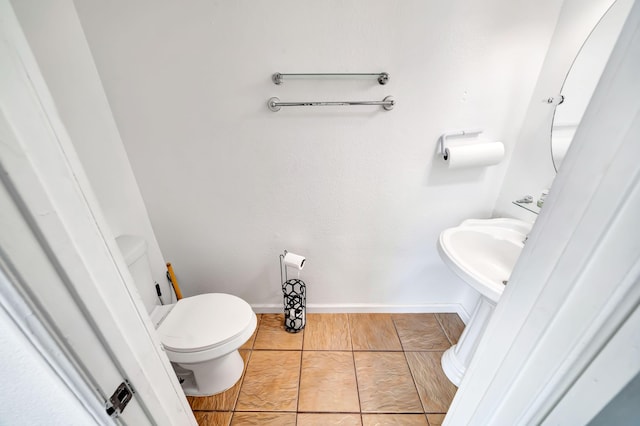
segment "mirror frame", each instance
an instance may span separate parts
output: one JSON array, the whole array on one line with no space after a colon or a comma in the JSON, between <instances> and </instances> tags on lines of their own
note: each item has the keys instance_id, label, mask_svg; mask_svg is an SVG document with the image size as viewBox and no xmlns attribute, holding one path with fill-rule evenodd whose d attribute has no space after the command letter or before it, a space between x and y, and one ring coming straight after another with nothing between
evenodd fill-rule
<instances>
[{"instance_id":1,"label":"mirror frame","mask_svg":"<svg viewBox=\"0 0 640 426\"><path fill-rule=\"evenodd\" d=\"M557 162L557 155L554 155L554 129L556 125L558 106L564 103L565 99L563 92L566 88L567 82L570 78L571 74L575 69L576 64L585 50L585 47L589 45L598 29L608 16L613 16L612 12L620 7L620 13L624 16L616 30L614 41L611 45L611 49L613 48L631 8L635 0L614 0L598 20L589 33L580 47L569 68L564 78L559 92L560 94L557 99L550 98L549 103L555 103L551 122L550 135L550 155L553 167L556 173L557 173L562 161ZM571 139L567 144L567 151L569 148L575 134L575 129ZM593 92L592 92L588 99L585 109L589 103ZM606 64L611 53L609 50L605 63ZM578 128L582 117L576 124L576 129ZM601 74L596 78L599 82Z\"/></svg>"}]
</instances>

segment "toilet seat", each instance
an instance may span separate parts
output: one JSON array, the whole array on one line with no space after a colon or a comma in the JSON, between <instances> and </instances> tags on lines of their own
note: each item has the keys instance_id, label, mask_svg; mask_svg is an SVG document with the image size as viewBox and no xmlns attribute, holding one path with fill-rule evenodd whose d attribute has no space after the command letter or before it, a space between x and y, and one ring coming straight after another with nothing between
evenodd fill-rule
<instances>
[{"instance_id":1,"label":"toilet seat","mask_svg":"<svg viewBox=\"0 0 640 426\"><path fill-rule=\"evenodd\" d=\"M254 313L249 304L236 296L220 293L208 293L181 299L176 303L157 329L162 343L166 351L176 355L181 354L187 355L219 349L238 338L248 338L255 328L256 318Z\"/></svg>"}]
</instances>

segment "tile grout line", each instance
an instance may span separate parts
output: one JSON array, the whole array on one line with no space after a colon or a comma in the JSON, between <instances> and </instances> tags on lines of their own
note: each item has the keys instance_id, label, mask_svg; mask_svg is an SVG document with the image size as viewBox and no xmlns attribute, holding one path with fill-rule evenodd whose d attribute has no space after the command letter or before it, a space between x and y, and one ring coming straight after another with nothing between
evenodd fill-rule
<instances>
[{"instance_id":1,"label":"tile grout line","mask_svg":"<svg viewBox=\"0 0 640 426\"><path fill-rule=\"evenodd\" d=\"M229 426L233 421L233 417L235 417L237 405L243 386L249 364L253 355L254 348L257 337L258 332L262 319L262 314L258 314L257 321L255 331L255 335L248 350L249 354L240 380L242 381L239 388L232 407L231 413L231 417L229 421Z\"/></svg>"},{"instance_id":2,"label":"tile grout line","mask_svg":"<svg viewBox=\"0 0 640 426\"><path fill-rule=\"evenodd\" d=\"M391 320L399 342L403 353L406 351L405 346L398 330L398 328L395 320L393 314L391 314L390 317Z\"/></svg>"},{"instance_id":3,"label":"tile grout line","mask_svg":"<svg viewBox=\"0 0 640 426\"><path fill-rule=\"evenodd\" d=\"M414 372L408 360L406 352L403 351L403 355L408 368L411 375L412 381L416 390L417 395L418 393L418 398L420 402L423 412L426 418L427 411L422 399L422 397L418 388Z\"/></svg>"},{"instance_id":4,"label":"tile grout line","mask_svg":"<svg viewBox=\"0 0 640 426\"><path fill-rule=\"evenodd\" d=\"M355 359L355 353L353 343L353 336L351 330L351 321L350 314L346 314L347 316L347 326L349 334L349 337L351 348L352 361L354 370L354 374L356 382L356 392L358 400L358 405L360 421L361 425L363 424L362 412L362 408L360 396L360 387L358 379L357 369Z\"/></svg>"},{"instance_id":5,"label":"tile grout line","mask_svg":"<svg viewBox=\"0 0 640 426\"><path fill-rule=\"evenodd\" d=\"M306 312L305 315L305 325L301 331L302 333L302 339L300 351L300 358L299 371L298 386L296 406L295 419L295 425L297 426L298 420L299 409L300 401L300 392L301 388L302 370L303 356L304 350L305 332L304 327L305 329L307 325L306 320Z\"/></svg>"},{"instance_id":6,"label":"tile grout line","mask_svg":"<svg viewBox=\"0 0 640 426\"><path fill-rule=\"evenodd\" d=\"M249 352L248 356L244 370L241 377L241 383L238 389L238 391L232 406L231 412L232 414L230 421L230 424L235 414L237 405L242 389L246 375L247 368L251 359L253 354L253 350L252 349L247 351ZM252 346L253 348L253 343Z\"/></svg>"},{"instance_id":7,"label":"tile grout line","mask_svg":"<svg viewBox=\"0 0 640 426\"><path fill-rule=\"evenodd\" d=\"M398 331L396 323L391 315L392 322L398 338L400 341L403 350L402 351L405 362L410 373L413 384L417 395L418 395L418 399L422 408L423 414L426 419L426 409L422 400L413 371L409 362L407 356L401 337ZM427 421L428 424L428 418Z\"/></svg>"},{"instance_id":8,"label":"tile grout line","mask_svg":"<svg viewBox=\"0 0 640 426\"><path fill-rule=\"evenodd\" d=\"M438 313L434 313L434 316L437 322L447 339L451 345L455 345L454 344L451 338L447 332L441 320L437 314Z\"/></svg>"}]
</instances>

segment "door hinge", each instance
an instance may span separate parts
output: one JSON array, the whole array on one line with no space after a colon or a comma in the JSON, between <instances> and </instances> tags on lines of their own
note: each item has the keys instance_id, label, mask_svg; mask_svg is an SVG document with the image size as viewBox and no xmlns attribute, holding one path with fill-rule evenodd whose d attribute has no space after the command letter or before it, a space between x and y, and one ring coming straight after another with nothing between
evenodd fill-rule
<instances>
[{"instance_id":1,"label":"door hinge","mask_svg":"<svg viewBox=\"0 0 640 426\"><path fill-rule=\"evenodd\" d=\"M105 404L105 408L108 415L116 419L123 411L126 406L132 398L134 392L132 388L127 380L124 380L118 387L109 399Z\"/></svg>"}]
</instances>

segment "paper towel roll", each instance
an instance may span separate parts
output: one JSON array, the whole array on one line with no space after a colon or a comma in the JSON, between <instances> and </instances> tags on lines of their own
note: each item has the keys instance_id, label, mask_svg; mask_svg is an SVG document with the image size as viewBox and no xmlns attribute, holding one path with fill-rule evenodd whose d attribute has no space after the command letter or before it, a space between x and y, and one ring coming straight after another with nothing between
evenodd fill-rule
<instances>
[{"instance_id":1,"label":"paper towel roll","mask_svg":"<svg viewBox=\"0 0 640 426\"><path fill-rule=\"evenodd\" d=\"M449 169L456 169L491 166L499 163L504 158L504 145L500 142L484 142L458 146L449 147L445 149L444 161L446 162Z\"/></svg>"},{"instance_id":2,"label":"paper towel roll","mask_svg":"<svg viewBox=\"0 0 640 426\"><path fill-rule=\"evenodd\" d=\"M285 266L295 268L299 270L303 269L305 261L305 257L292 253L289 252L285 254L283 262L284 262Z\"/></svg>"}]
</instances>

